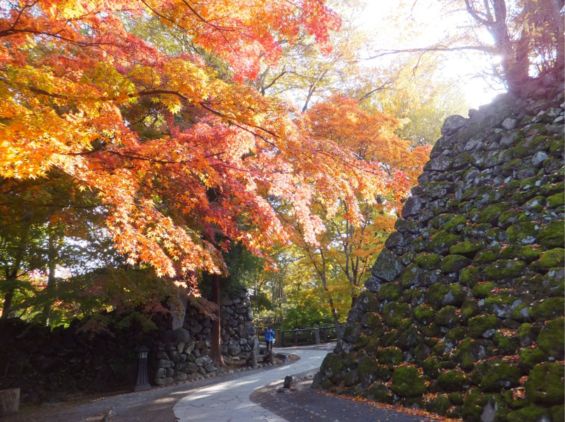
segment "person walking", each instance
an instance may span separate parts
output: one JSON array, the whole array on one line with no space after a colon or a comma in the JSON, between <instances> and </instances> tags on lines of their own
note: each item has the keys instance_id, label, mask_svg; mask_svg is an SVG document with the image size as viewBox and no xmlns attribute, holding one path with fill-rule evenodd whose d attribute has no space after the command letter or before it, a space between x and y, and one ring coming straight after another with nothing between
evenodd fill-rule
<instances>
[{"instance_id":1,"label":"person walking","mask_svg":"<svg viewBox=\"0 0 565 422\"><path fill-rule=\"evenodd\" d=\"M267 352L272 352L273 345L275 340L275 334L274 330L270 327L268 327L264 334L265 342L266 342Z\"/></svg>"}]
</instances>

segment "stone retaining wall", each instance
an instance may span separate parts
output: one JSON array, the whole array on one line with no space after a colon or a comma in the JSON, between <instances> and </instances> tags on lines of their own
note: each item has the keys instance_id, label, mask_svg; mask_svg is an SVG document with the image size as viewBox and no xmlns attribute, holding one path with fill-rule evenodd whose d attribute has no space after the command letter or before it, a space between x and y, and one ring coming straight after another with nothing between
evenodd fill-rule
<instances>
[{"instance_id":1,"label":"stone retaining wall","mask_svg":"<svg viewBox=\"0 0 565 422\"><path fill-rule=\"evenodd\" d=\"M563 169L565 108L562 78L551 74L531 84L529 99L504 95L492 104L471 112L469 118L454 116L447 119L419 182L406 202L396 228L376 262L366 288L351 311L343 338L325 360L316 379L317 385L335 392L363 396L376 401L423 408L440 414L472 421L563 421L564 347L564 196Z\"/></svg>"}]
</instances>

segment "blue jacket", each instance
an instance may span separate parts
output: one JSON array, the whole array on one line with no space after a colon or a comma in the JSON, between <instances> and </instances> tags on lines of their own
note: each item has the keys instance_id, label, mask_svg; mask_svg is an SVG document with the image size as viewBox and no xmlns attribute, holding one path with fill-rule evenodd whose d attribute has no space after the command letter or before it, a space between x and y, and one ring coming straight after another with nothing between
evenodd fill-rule
<instances>
[{"instance_id":1,"label":"blue jacket","mask_svg":"<svg viewBox=\"0 0 565 422\"><path fill-rule=\"evenodd\" d=\"M275 340L275 334L274 330L270 329L267 329L264 334L265 340L267 342L271 342Z\"/></svg>"}]
</instances>

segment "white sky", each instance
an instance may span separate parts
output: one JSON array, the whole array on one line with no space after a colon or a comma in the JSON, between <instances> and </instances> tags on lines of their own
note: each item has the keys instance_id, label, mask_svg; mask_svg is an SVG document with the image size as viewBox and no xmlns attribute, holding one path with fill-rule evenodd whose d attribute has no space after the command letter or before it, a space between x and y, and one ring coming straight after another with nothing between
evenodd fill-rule
<instances>
[{"instance_id":1,"label":"white sky","mask_svg":"<svg viewBox=\"0 0 565 422\"><path fill-rule=\"evenodd\" d=\"M442 41L447 34L460 34L470 26L466 12L445 13L446 0L360 0L359 11L354 12L358 17L353 21L370 34L371 45L367 47L369 53L379 50L427 47ZM490 101L505 89L501 85L495 86L484 77L479 76L490 72L494 58L478 52L450 52L442 54L445 60L443 75L448 79L461 80L461 90L469 107L475 108ZM481 40L488 44L490 37L487 31L477 33ZM406 54L389 56L376 60L396 60L407 57ZM474 45L473 41L461 44ZM450 5L456 4L451 0Z\"/></svg>"}]
</instances>

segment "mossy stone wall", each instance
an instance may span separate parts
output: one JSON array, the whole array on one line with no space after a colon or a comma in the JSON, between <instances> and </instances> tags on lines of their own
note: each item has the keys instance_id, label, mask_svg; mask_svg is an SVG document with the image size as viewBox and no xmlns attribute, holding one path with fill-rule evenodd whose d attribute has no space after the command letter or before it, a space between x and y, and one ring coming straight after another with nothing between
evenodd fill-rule
<instances>
[{"instance_id":1,"label":"mossy stone wall","mask_svg":"<svg viewBox=\"0 0 565 422\"><path fill-rule=\"evenodd\" d=\"M471 421L487 420L508 421L563 421L564 347L564 212L563 127L565 106L561 79L550 74L531 83L529 98L518 98L508 94L489 105L471 112L468 120L458 115L448 118L417 186L406 203L396 228L376 262L366 288L351 310L344 335L333 352L325 359L314 385L339 393L363 396L378 401L422 408L444 415ZM486 417L494 409L495 418Z\"/></svg>"}]
</instances>

